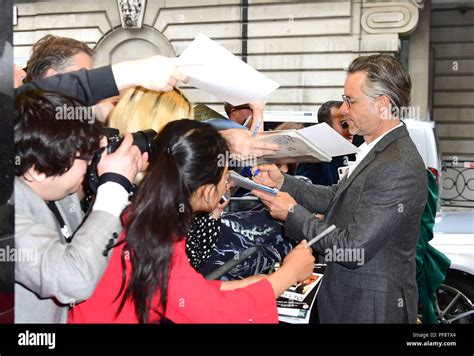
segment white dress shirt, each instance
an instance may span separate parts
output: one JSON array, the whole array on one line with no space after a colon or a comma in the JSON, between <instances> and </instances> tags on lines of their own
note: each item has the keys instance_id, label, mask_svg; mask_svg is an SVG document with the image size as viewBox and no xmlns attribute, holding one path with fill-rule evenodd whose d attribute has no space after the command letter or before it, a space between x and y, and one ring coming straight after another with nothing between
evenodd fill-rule
<instances>
[{"instance_id":1,"label":"white dress shirt","mask_svg":"<svg viewBox=\"0 0 474 356\"><path fill-rule=\"evenodd\" d=\"M353 163L349 165L348 172L348 177L349 177L359 164L367 155L380 140L390 132L397 128L402 126L403 124L401 121L398 125L387 131L383 134L370 143L368 145L365 141L360 147L359 145L359 151L356 155L356 159Z\"/></svg>"},{"instance_id":2,"label":"white dress shirt","mask_svg":"<svg viewBox=\"0 0 474 356\"><path fill-rule=\"evenodd\" d=\"M97 195L93 207L93 211L97 210L101 210L109 213L117 217L120 217L121 213L129 203L129 195L125 188L121 185L117 183L110 181L100 185L97 190Z\"/></svg>"}]
</instances>

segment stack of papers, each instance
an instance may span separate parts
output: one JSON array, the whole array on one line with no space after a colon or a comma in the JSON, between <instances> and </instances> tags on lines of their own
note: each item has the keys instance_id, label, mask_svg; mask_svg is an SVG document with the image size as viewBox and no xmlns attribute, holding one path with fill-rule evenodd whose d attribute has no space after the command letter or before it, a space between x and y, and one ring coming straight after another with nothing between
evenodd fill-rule
<instances>
[{"instance_id":1,"label":"stack of papers","mask_svg":"<svg viewBox=\"0 0 474 356\"><path fill-rule=\"evenodd\" d=\"M189 84L197 88L207 92L215 96L221 100L236 106L259 100L270 94L278 88L279 84L257 71L217 43L202 34L198 34L194 40L182 53L179 57L177 65L180 71L187 75Z\"/></svg>"},{"instance_id":2,"label":"stack of papers","mask_svg":"<svg viewBox=\"0 0 474 356\"><path fill-rule=\"evenodd\" d=\"M346 155L358 152L358 148L344 138L326 123L322 123L305 128L297 130L267 131L259 135L258 139L267 141L278 144L280 148L274 155L260 157L257 161L258 164L265 163L284 163L317 162L330 162L332 157Z\"/></svg>"}]
</instances>

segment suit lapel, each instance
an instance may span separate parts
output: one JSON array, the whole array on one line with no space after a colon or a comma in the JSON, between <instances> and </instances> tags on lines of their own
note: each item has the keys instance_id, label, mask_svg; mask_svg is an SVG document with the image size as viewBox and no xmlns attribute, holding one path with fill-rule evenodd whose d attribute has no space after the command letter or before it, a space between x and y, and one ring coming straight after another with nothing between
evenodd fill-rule
<instances>
[{"instance_id":1,"label":"suit lapel","mask_svg":"<svg viewBox=\"0 0 474 356\"><path fill-rule=\"evenodd\" d=\"M345 181L343 182L333 198L333 203L337 199L339 195L343 193L351 184L356 177L361 172L375 159L375 155L374 150L371 150L364 159L360 162L356 168L349 177L345 176Z\"/></svg>"},{"instance_id":2,"label":"suit lapel","mask_svg":"<svg viewBox=\"0 0 474 356\"><path fill-rule=\"evenodd\" d=\"M373 147L362 161L358 165L348 178L346 177L344 182L340 185L340 187L334 196L328 211L332 208L332 206L337 199L351 184L360 173L376 158L376 154L382 151L389 145L400 138L408 135L408 130L407 132L406 125L402 122L403 126L397 128L390 132L384 137Z\"/></svg>"}]
</instances>

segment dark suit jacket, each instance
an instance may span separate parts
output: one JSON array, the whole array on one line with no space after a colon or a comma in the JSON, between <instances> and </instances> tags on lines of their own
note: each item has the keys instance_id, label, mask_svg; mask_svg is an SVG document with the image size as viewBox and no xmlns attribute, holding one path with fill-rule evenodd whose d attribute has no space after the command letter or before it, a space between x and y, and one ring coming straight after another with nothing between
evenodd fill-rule
<instances>
[{"instance_id":1,"label":"dark suit jacket","mask_svg":"<svg viewBox=\"0 0 474 356\"><path fill-rule=\"evenodd\" d=\"M382 138L361 162L349 177L330 187L306 184L286 175L282 190L292 195L298 203L289 214L285 224L285 234L296 241L303 239L309 240L333 223L338 228L314 245L313 249L324 256L328 264L318 296L318 310L321 323L412 323L416 321L418 296L416 280L415 255L420 225L420 218L427 199L427 181L424 164L404 125L395 129ZM315 217L315 212L327 215L324 222Z\"/></svg>"},{"instance_id":2,"label":"dark suit jacket","mask_svg":"<svg viewBox=\"0 0 474 356\"><path fill-rule=\"evenodd\" d=\"M23 92L34 89L38 89L56 92L76 98L87 106L91 106L104 99L118 95L119 93L113 74L111 65L90 70L81 69L77 71L59 74L49 77L40 79L23 85L15 90L15 96Z\"/></svg>"},{"instance_id":3,"label":"dark suit jacket","mask_svg":"<svg viewBox=\"0 0 474 356\"><path fill-rule=\"evenodd\" d=\"M339 177L338 168L346 165L345 160L349 156L336 156L338 157L333 157L331 162L303 163L298 164L296 174L307 177L315 184L327 186L335 184L339 181Z\"/></svg>"}]
</instances>

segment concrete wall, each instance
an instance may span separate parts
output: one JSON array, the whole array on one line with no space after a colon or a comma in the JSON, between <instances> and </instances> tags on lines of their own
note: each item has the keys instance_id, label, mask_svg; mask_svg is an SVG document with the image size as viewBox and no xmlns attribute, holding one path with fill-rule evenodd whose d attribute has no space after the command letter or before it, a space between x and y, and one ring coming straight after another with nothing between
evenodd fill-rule
<instances>
[{"instance_id":1,"label":"concrete wall","mask_svg":"<svg viewBox=\"0 0 474 356\"><path fill-rule=\"evenodd\" d=\"M400 47L399 35L411 33L418 23L418 8L411 1L381 2L348 0L340 1L291 1L249 0L248 15L248 63L281 84L280 88L267 98L269 110L296 110L317 111L320 104L328 100L341 99L345 75L344 70L352 60L360 54L377 53L396 53ZM243 10L240 0L148 0L144 20L144 30L121 30L116 0L87 1L65 1L18 4L18 24L14 29L15 55L18 61L27 58L32 44L47 33L73 37L98 47L98 64L155 53L170 55L179 55L200 31L217 41L237 55L242 55ZM185 93L195 103L205 103L220 111L222 107L218 99L193 88L185 87Z\"/></svg>"}]
</instances>

